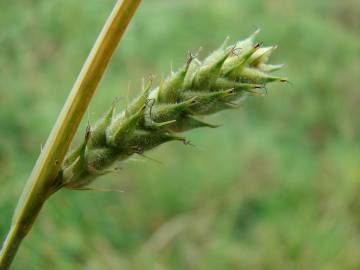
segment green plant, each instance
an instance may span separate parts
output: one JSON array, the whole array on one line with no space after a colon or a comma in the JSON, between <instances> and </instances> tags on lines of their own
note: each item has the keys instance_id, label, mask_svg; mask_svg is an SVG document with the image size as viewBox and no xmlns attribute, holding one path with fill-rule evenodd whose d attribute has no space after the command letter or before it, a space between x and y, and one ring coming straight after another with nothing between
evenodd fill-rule
<instances>
[{"instance_id":1,"label":"green plant","mask_svg":"<svg viewBox=\"0 0 360 270\"><path fill-rule=\"evenodd\" d=\"M142 93L134 100L119 114L115 114L115 105L92 127L88 126L85 137L82 143L67 155L57 179L54 190L64 187L72 189L81 189L86 187L98 176L110 172L109 168L116 162L125 160L134 154L141 154L166 142L175 140L188 144L187 140L178 133L201 127L208 127L213 128L217 126L204 121L200 117L213 114L223 110L237 108L240 102L250 95L263 95L266 91L266 84L274 81L287 82L285 78L269 75L274 71L280 69L283 65L271 65L267 63L271 54L276 47L263 47L258 43L253 43L258 30L250 37L231 46L227 45L228 37L220 47L201 62L195 55L190 54L184 66L177 71L170 74L165 80L161 80L159 86L152 88L152 78L147 84L143 83Z\"/></svg>"},{"instance_id":2,"label":"green plant","mask_svg":"<svg viewBox=\"0 0 360 270\"><path fill-rule=\"evenodd\" d=\"M213 114L223 110L237 108L240 102L250 95L262 95L266 93L266 84L274 81L287 82L284 78L271 75L273 71L280 69L283 65L271 65L267 63L271 54L276 47L263 47L254 41L257 31L247 39L228 47L226 39L222 46L202 61L198 60L196 55L190 54L184 66L171 74L156 87L152 89L152 78L147 84L143 83L143 92L120 113L116 115L114 105L97 123L93 128L88 126L83 142L63 159L82 116L120 38L141 0L127 0L117 4L97 42L76 83L25 187L15 212L11 228L0 254L0 270L8 268L22 240L29 231L44 202L55 192L63 187L71 189L84 189L97 177L111 171L110 167L117 161L124 161L134 154L141 154L166 142L175 140L189 144L185 137L179 136L178 133L201 127L215 128L217 126L203 121L200 117Z\"/></svg>"}]
</instances>

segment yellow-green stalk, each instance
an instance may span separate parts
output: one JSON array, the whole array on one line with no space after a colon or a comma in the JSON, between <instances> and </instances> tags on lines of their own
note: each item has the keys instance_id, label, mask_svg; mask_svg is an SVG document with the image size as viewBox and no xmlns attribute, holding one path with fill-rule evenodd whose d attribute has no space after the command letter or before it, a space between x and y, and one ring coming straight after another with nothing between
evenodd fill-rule
<instances>
[{"instance_id":1,"label":"yellow-green stalk","mask_svg":"<svg viewBox=\"0 0 360 270\"><path fill-rule=\"evenodd\" d=\"M114 51L127 26L138 7L141 0L118 0L100 33L71 91L39 157L28 179L18 203L12 219L10 230L9 230L0 250L0 270L7 270L10 266L23 239L29 232L44 203L54 191L54 182L56 186L57 176L69 146L85 111L107 66Z\"/></svg>"}]
</instances>

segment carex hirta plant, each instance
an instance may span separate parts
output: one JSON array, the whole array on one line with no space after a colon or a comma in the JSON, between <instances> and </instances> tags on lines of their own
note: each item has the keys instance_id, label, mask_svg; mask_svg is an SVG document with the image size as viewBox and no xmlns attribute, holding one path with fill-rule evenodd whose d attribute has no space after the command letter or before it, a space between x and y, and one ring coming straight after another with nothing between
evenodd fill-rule
<instances>
[{"instance_id":1,"label":"carex hirta plant","mask_svg":"<svg viewBox=\"0 0 360 270\"><path fill-rule=\"evenodd\" d=\"M287 79L271 74L284 66L268 64L269 59L276 46L267 47L255 42L257 31L248 38L228 46L228 39L216 50L202 60L197 59L197 55L189 54L184 65L154 86L153 79L145 80L140 95L131 102L127 102L123 111L115 114L115 103L94 126L88 126L81 143L66 155L67 151L87 107L119 41L142 0L118 0L114 8L97 39L72 89L24 188L13 216L10 229L0 251L0 270L5 270L9 268L23 239L27 235L46 200L62 187L75 190L85 189L99 176L110 172L115 163L127 160L134 154L142 154L168 141L179 141L185 144L189 144L182 133L197 128L214 128L218 126L205 121L204 117L226 110L235 109L249 96L260 96L267 93L266 88L267 84L273 82L287 82Z\"/></svg>"},{"instance_id":2,"label":"carex hirta plant","mask_svg":"<svg viewBox=\"0 0 360 270\"><path fill-rule=\"evenodd\" d=\"M255 31L249 38L239 41L232 45L228 45L228 37L220 47L201 61L194 55L190 53L184 65L176 71L171 71L167 78L160 81L158 86L154 87L152 78L143 83L142 93L130 103L125 105L125 109L121 113L115 114L115 106L111 107L105 114L93 127L88 126L83 141L72 151L66 157L58 176L54 190L64 187L71 189L82 189L89 185L94 179L111 171L111 166L115 163L123 161L135 154L141 154L162 144L171 141L178 141L188 144L189 142L180 134L186 131L203 127L214 128L218 126L203 120L204 116L211 115L224 110L238 108L240 103L250 96L266 94L266 84L273 82L287 82L287 79L272 75L274 71L280 69L283 65L273 65L268 63L269 58L276 46L265 47L255 42L255 38L259 31Z\"/></svg>"}]
</instances>

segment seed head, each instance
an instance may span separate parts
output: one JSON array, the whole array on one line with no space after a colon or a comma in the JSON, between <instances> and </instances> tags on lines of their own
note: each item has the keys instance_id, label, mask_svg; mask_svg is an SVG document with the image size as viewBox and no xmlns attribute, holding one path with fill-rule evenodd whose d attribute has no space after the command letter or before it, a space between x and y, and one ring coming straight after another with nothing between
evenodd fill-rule
<instances>
[{"instance_id":1,"label":"seed head","mask_svg":"<svg viewBox=\"0 0 360 270\"><path fill-rule=\"evenodd\" d=\"M62 186L73 189L84 188L98 176L110 172L109 167L116 162L126 160L134 154L141 154L169 141L180 141L189 144L185 138L176 134L200 127L207 127L214 128L218 126L199 119L198 116L204 116L239 107L239 103L252 95L263 95L266 84L273 82L287 82L286 78L275 76L270 74L284 66L268 64L270 56L277 46L263 47L261 43L254 43L258 30L248 38L233 45L228 46L228 37L221 46L202 61L198 60L197 55L190 54L184 66L175 72L171 71L170 75L156 87L152 86L153 80L143 84L142 93L135 99L119 114L115 114L114 105L92 128L88 128L84 140L80 145L67 155L60 174Z\"/></svg>"}]
</instances>

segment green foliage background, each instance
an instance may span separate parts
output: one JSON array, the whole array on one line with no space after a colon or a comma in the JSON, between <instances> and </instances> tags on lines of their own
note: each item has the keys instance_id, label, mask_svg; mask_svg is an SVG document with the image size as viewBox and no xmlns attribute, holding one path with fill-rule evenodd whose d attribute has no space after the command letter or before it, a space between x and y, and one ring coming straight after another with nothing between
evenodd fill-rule
<instances>
[{"instance_id":1,"label":"green foliage background","mask_svg":"<svg viewBox=\"0 0 360 270\"><path fill-rule=\"evenodd\" d=\"M288 66L280 73L291 78L292 86L275 84L270 87L268 96L249 99L239 111L226 112L211 118L214 123L224 123L217 130L201 129L186 134L196 148L176 143L165 145L150 153L151 158L161 160L161 164L140 157L138 162L124 163L119 175L106 176L94 183L97 188L121 189L125 192L77 192L62 190L50 200L39 217L33 231L24 243L15 261L13 269L303 269L360 269L360 263L360 125L360 2L356 0L200 0L194 1L144 0L125 36L99 88L77 138L83 135L86 121L94 122L108 108L116 96L123 105L129 81L134 96L139 89L142 75L157 74L158 78L167 75L171 61L176 68L184 62L187 50L195 51L201 45L206 52L215 49L228 34L233 40L245 37L258 27L263 30L258 40L281 46L273 57L273 62L285 62ZM105 19L113 6L114 0L21 0L0 2L0 238L4 238L19 194L72 84Z\"/></svg>"}]
</instances>

